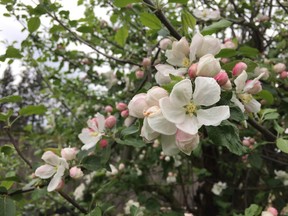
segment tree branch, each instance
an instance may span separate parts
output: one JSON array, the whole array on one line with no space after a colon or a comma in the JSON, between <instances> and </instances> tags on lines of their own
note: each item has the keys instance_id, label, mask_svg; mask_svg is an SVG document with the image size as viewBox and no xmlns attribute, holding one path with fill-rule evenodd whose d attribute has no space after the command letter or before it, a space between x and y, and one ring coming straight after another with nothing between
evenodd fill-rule
<instances>
[{"instance_id":1,"label":"tree branch","mask_svg":"<svg viewBox=\"0 0 288 216\"><path fill-rule=\"evenodd\" d=\"M155 10L156 7L155 6L151 1L152 0L143 0L143 2L145 2L148 6L152 12L154 12L157 17L167 28L172 36L176 38L178 40L180 40L182 37L176 30L172 25L167 19L163 13L160 9L157 9Z\"/></svg>"},{"instance_id":2,"label":"tree branch","mask_svg":"<svg viewBox=\"0 0 288 216\"><path fill-rule=\"evenodd\" d=\"M267 140L267 141L271 141L274 142L277 138L276 136L267 129L264 127L258 124L258 122L257 122L253 119L249 117L249 119L247 120L250 125L251 125L263 135Z\"/></svg>"},{"instance_id":3,"label":"tree branch","mask_svg":"<svg viewBox=\"0 0 288 216\"><path fill-rule=\"evenodd\" d=\"M29 167L31 169L32 169L32 165L30 161L27 159L25 157L22 153L20 149L19 148L18 143L13 137L11 133L11 129L9 126L7 129L6 127L6 132L9 138L15 149L18 154L22 159Z\"/></svg>"},{"instance_id":4,"label":"tree branch","mask_svg":"<svg viewBox=\"0 0 288 216\"><path fill-rule=\"evenodd\" d=\"M81 212L85 214L89 213L88 212L88 211L79 205L77 205L79 204L75 201L69 196L64 192L62 191L58 191L58 192L64 199L70 203Z\"/></svg>"}]
</instances>

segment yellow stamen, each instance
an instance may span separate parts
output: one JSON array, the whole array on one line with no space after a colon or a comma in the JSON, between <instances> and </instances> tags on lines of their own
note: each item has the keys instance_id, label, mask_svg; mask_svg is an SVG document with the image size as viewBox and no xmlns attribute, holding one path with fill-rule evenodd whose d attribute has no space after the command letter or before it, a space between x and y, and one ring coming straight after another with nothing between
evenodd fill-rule
<instances>
[{"instance_id":1,"label":"yellow stamen","mask_svg":"<svg viewBox=\"0 0 288 216\"><path fill-rule=\"evenodd\" d=\"M185 107L186 111L186 115L187 114L191 116L196 112L197 108L197 107L193 102L189 102Z\"/></svg>"},{"instance_id":2,"label":"yellow stamen","mask_svg":"<svg viewBox=\"0 0 288 216\"><path fill-rule=\"evenodd\" d=\"M90 135L93 136L98 136L99 133L97 132L90 132Z\"/></svg>"},{"instance_id":3,"label":"yellow stamen","mask_svg":"<svg viewBox=\"0 0 288 216\"><path fill-rule=\"evenodd\" d=\"M250 94L245 93L243 94L238 94L239 99L245 104L251 103L250 102L253 98L254 97Z\"/></svg>"},{"instance_id":4,"label":"yellow stamen","mask_svg":"<svg viewBox=\"0 0 288 216\"><path fill-rule=\"evenodd\" d=\"M190 66L190 60L186 57L185 57L182 62L182 65L187 68Z\"/></svg>"}]
</instances>

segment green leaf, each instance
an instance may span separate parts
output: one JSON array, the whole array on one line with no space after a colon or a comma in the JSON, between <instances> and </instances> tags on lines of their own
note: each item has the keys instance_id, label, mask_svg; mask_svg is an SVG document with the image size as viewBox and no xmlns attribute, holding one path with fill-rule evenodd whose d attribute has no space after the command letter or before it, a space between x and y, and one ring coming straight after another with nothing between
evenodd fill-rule
<instances>
[{"instance_id":1,"label":"green leaf","mask_svg":"<svg viewBox=\"0 0 288 216\"><path fill-rule=\"evenodd\" d=\"M261 121L269 120L278 119L279 115L279 112L278 114L277 109L273 109L269 108L268 109L264 109L260 111L261 117Z\"/></svg>"},{"instance_id":2,"label":"green leaf","mask_svg":"<svg viewBox=\"0 0 288 216\"><path fill-rule=\"evenodd\" d=\"M278 138L276 142L277 147L283 152L286 153L288 153L288 140L286 140L282 138Z\"/></svg>"},{"instance_id":3,"label":"green leaf","mask_svg":"<svg viewBox=\"0 0 288 216\"><path fill-rule=\"evenodd\" d=\"M0 99L0 103L5 103L9 102L13 103L20 102L22 101L22 97L17 95L12 95L10 96L4 97Z\"/></svg>"},{"instance_id":4,"label":"green leaf","mask_svg":"<svg viewBox=\"0 0 288 216\"><path fill-rule=\"evenodd\" d=\"M183 10L182 14L181 15L182 27L184 31L185 34L188 34L188 28L192 29L193 31L194 29L196 24L196 20L187 10Z\"/></svg>"},{"instance_id":5,"label":"green leaf","mask_svg":"<svg viewBox=\"0 0 288 216\"><path fill-rule=\"evenodd\" d=\"M16 209L15 204L13 200L6 196L2 196L1 198L0 196L0 215L7 216L15 216L16 214Z\"/></svg>"},{"instance_id":6,"label":"green leaf","mask_svg":"<svg viewBox=\"0 0 288 216\"><path fill-rule=\"evenodd\" d=\"M11 145L2 145L4 146L0 147L0 152L3 153L8 156L12 154L14 150L14 147Z\"/></svg>"},{"instance_id":7,"label":"green leaf","mask_svg":"<svg viewBox=\"0 0 288 216\"><path fill-rule=\"evenodd\" d=\"M230 119L238 122L242 122L246 119L245 118L244 114L239 107L235 106L231 107L230 108Z\"/></svg>"},{"instance_id":8,"label":"green leaf","mask_svg":"<svg viewBox=\"0 0 288 216\"><path fill-rule=\"evenodd\" d=\"M96 208L91 211L91 212L86 215L88 216L102 216L102 211L100 207L96 207Z\"/></svg>"},{"instance_id":9,"label":"green leaf","mask_svg":"<svg viewBox=\"0 0 288 216\"><path fill-rule=\"evenodd\" d=\"M83 25L81 26L76 29L78 32L85 33L93 33L94 32L93 27L85 25Z\"/></svg>"},{"instance_id":10,"label":"green leaf","mask_svg":"<svg viewBox=\"0 0 288 216\"><path fill-rule=\"evenodd\" d=\"M228 27L233 23L227 20L223 19L217 22L215 22L209 26L206 27L201 31L202 35L211 35L211 34L219 32L219 31L224 29Z\"/></svg>"},{"instance_id":11,"label":"green leaf","mask_svg":"<svg viewBox=\"0 0 288 216\"><path fill-rule=\"evenodd\" d=\"M259 154L258 155L255 151L254 153L249 154L248 160L250 164L254 167L258 169L261 169L263 164L263 161Z\"/></svg>"},{"instance_id":12,"label":"green leaf","mask_svg":"<svg viewBox=\"0 0 288 216\"><path fill-rule=\"evenodd\" d=\"M115 0L114 3L115 6L118 7L124 7L128 5L129 4L133 3L137 3L141 1L142 0Z\"/></svg>"},{"instance_id":13,"label":"green leaf","mask_svg":"<svg viewBox=\"0 0 288 216\"><path fill-rule=\"evenodd\" d=\"M116 138L115 141L119 144L132 146L136 148L138 148L142 147L146 145L141 139L131 138L129 138L122 140L118 138Z\"/></svg>"},{"instance_id":14,"label":"green leaf","mask_svg":"<svg viewBox=\"0 0 288 216\"><path fill-rule=\"evenodd\" d=\"M41 22L39 18L40 17L33 17L29 19L28 22L28 31L31 33L35 32L40 26Z\"/></svg>"},{"instance_id":15,"label":"green leaf","mask_svg":"<svg viewBox=\"0 0 288 216\"><path fill-rule=\"evenodd\" d=\"M262 208L259 206L255 204L251 204L246 210L245 208L245 216L259 216L261 214Z\"/></svg>"},{"instance_id":16,"label":"green leaf","mask_svg":"<svg viewBox=\"0 0 288 216\"><path fill-rule=\"evenodd\" d=\"M23 57L19 50L15 48L12 46L8 46L6 51L5 56L7 58L21 58Z\"/></svg>"},{"instance_id":17,"label":"green leaf","mask_svg":"<svg viewBox=\"0 0 288 216\"><path fill-rule=\"evenodd\" d=\"M0 187L4 187L8 190L12 187L15 182L13 181L2 181L0 185Z\"/></svg>"},{"instance_id":18,"label":"green leaf","mask_svg":"<svg viewBox=\"0 0 288 216\"><path fill-rule=\"evenodd\" d=\"M246 152L246 148L243 146L241 140L240 142L239 133L237 127L227 121L223 121L222 124L216 127L210 126L206 126L208 136L214 143L215 144L219 145L224 146L229 149L229 151L237 155L242 155Z\"/></svg>"},{"instance_id":19,"label":"green leaf","mask_svg":"<svg viewBox=\"0 0 288 216\"><path fill-rule=\"evenodd\" d=\"M274 102L274 98L272 93L266 90L262 90L261 92L257 93L256 97L258 97L265 100L267 103L267 105L272 105Z\"/></svg>"},{"instance_id":20,"label":"green leaf","mask_svg":"<svg viewBox=\"0 0 288 216\"><path fill-rule=\"evenodd\" d=\"M7 113L0 113L0 121L6 122L12 115L13 114L13 110L11 109L9 109Z\"/></svg>"},{"instance_id":21,"label":"green leaf","mask_svg":"<svg viewBox=\"0 0 288 216\"><path fill-rule=\"evenodd\" d=\"M36 115L43 115L47 110L47 108L43 105L29 105L25 107L21 109L20 108L19 114L23 116Z\"/></svg>"},{"instance_id":22,"label":"green leaf","mask_svg":"<svg viewBox=\"0 0 288 216\"><path fill-rule=\"evenodd\" d=\"M140 20L144 26L146 26L152 29L160 29L162 26L160 20L153 14L145 12L144 12L140 14Z\"/></svg>"},{"instance_id":23,"label":"green leaf","mask_svg":"<svg viewBox=\"0 0 288 216\"><path fill-rule=\"evenodd\" d=\"M238 51L240 55L246 56L252 58L257 57L258 54L259 56L259 51L257 49L247 46L244 46L240 47Z\"/></svg>"},{"instance_id":24,"label":"green leaf","mask_svg":"<svg viewBox=\"0 0 288 216\"><path fill-rule=\"evenodd\" d=\"M86 157L81 161L81 165L85 168L92 171L96 171L105 167L106 166L104 166L100 163L101 159L101 157L99 156L91 155Z\"/></svg>"},{"instance_id":25,"label":"green leaf","mask_svg":"<svg viewBox=\"0 0 288 216\"><path fill-rule=\"evenodd\" d=\"M228 58L233 57L237 55L237 51L233 49L229 49L225 48L226 49L221 49L219 53L214 57L217 58Z\"/></svg>"},{"instance_id":26,"label":"green leaf","mask_svg":"<svg viewBox=\"0 0 288 216\"><path fill-rule=\"evenodd\" d=\"M187 4L188 2L188 0L168 0L168 3L176 3Z\"/></svg>"},{"instance_id":27,"label":"green leaf","mask_svg":"<svg viewBox=\"0 0 288 216\"><path fill-rule=\"evenodd\" d=\"M118 30L115 36L115 40L119 45L123 47L125 44L128 37L129 33L127 26L124 25L124 26L119 29Z\"/></svg>"},{"instance_id":28,"label":"green leaf","mask_svg":"<svg viewBox=\"0 0 288 216\"><path fill-rule=\"evenodd\" d=\"M133 125L129 127L122 130L121 133L122 136L125 136L137 133L140 129L139 122L137 125Z\"/></svg>"}]
</instances>

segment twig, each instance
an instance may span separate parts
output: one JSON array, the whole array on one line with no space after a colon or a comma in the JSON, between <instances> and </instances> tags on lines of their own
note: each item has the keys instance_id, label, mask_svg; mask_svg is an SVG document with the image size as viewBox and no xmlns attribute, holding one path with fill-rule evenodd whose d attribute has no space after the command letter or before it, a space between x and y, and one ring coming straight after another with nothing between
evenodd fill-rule
<instances>
[{"instance_id":1,"label":"twig","mask_svg":"<svg viewBox=\"0 0 288 216\"><path fill-rule=\"evenodd\" d=\"M152 12L154 12L157 17L167 28L172 36L176 38L178 40L180 40L182 37L176 30L172 25L167 19L163 13L160 9L157 9L155 10L156 7L155 6L151 1L152 0L143 0L143 2L145 2L148 6Z\"/></svg>"},{"instance_id":2,"label":"twig","mask_svg":"<svg viewBox=\"0 0 288 216\"><path fill-rule=\"evenodd\" d=\"M247 120L249 124L250 124L256 129L260 132L261 132L263 136L268 140L266 141L270 141L274 142L277 138L276 136L264 127L258 124L254 119L250 118Z\"/></svg>"},{"instance_id":3,"label":"twig","mask_svg":"<svg viewBox=\"0 0 288 216\"><path fill-rule=\"evenodd\" d=\"M15 149L18 154L22 159L29 167L31 169L32 169L32 165L30 161L27 159L25 157L22 153L20 149L19 150L18 142L16 142L16 141L13 137L10 130L11 130L9 126L7 129L6 127L6 132L9 138Z\"/></svg>"},{"instance_id":4,"label":"twig","mask_svg":"<svg viewBox=\"0 0 288 216\"><path fill-rule=\"evenodd\" d=\"M82 207L69 196L64 192L62 191L58 191L58 192L64 199L70 203L81 212L85 214L89 213L88 212L87 210Z\"/></svg>"}]
</instances>

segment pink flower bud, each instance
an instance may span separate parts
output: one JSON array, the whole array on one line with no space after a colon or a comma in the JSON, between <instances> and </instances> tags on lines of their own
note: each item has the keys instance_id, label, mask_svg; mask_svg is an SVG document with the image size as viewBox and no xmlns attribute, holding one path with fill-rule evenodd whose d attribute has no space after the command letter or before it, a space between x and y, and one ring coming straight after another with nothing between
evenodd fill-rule
<instances>
[{"instance_id":1,"label":"pink flower bud","mask_svg":"<svg viewBox=\"0 0 288 216\"><path fill-rule=\"evenodd\" d=\"M274 216L277 216L278 214L278 210L277 209L273 207L270 207L266 210L269 212Z\"/></svg>"},{"instance_id":2,"label":"pink flower bud","mask_svg":"<svg viewBox=\"0 0 288 216\"><path fill-rule=\"evenodd\" d=\"M145 93L141 93L136 95L135 95L129 103L128 105L129 113L132 116L138 118L144 118L143 112L149 107L146 101L146 95Z\"/></svg>"},{"instance_id":3,"label":"pink flower bud","mask_svg":"<svg viewBox=\"0 0 288 216\"><path fill-rule=\"evenodd\" d=\"M243 71L247 69L247 64L244 63L244 62L240 62L236 64L232 70L232 72L233 76L237 76L241 74Z\"/></svg>"},{"instance_id":4,"label":"pink flower bud","mask_svg":"<svg viewBox=\"0 0 288 216\"><path fill-rule=\"evenodd\" d=\"M286 79L288 76L288 72L286 71L282 71L280 75L281 80L282 79Z\"/></svg>"},{"instance_id":5,"label":"pink flower bud","mask_svg":"<svg viewBox=\"0 0 288 216\"><path fill-rule=\"evenodd\" d=\"M214 78L220 86L222 86L226 84L229 79L228 75L227 74L224 70L221 70Z\"/></svg>"},{"instance_id":6,"label":"pink flower bud","mask_svg":"<svg viewBox=\"0 0 288 216\"><path fill-rule=\"evenodd\" d=\"M252 145L256 143L254 142L256 142L254 138L250 138L249 140L251 144Z\"/></svg>"},{"instance_id":7,"label":"pink flower bud","mask_svg":"<svg viewBox=\"0 0 288 216\"><path fill-rule=\"evenodd\" d=\"M198 64L196 63L195 63L191 65L188 70L188 74L191 79L194 79L196 77L197 69Z\"/></svg>"},{"instance_id":8,"label":"pink flower bud","mask_svg":"<svg viewBox=\"0 0 288 216\"><path fill-rule=\"evenodd\" d=\"M253 87L247 91L247 93L252 94L256 94L260 92L261 90L262 92L262 86L260 81L258 81L260 80L256 81ZM252 80L247 80L246 84L249 84L247 83L254 81Z\"/></svg>"},{"instance_id":9,"label":"pink flower bud","mask_svg":"<svg viewBox=\"0 0 288 216\"><path fill-rule=\"evenodd\" d=\"M170 46L172 45L172 41L168 38L165 38L161 40L159 44L160 49L165 50Z\"/></svg>"},{"instance_id":10,"label":"pink flower bud","mask_svg":"<svg viewBox=\"0 0 288 216\"><path fill-rule=\"evenodd\" d=\"M123 118L127 118L129 115L129 111L127 108L125 111L124 109L121 113L121 115Z\"/></svg>"},{"instance_id":11,"label":"pink flower bud","mask_svg":"<svg viewBox=\"0 0 288 216\"><path fill-rule=\"evenodd\" d=\"M286 67L285 64L281 63L277 63L277 64L273 66L273 70L277 73L281 73L281 72L285 71Z\"/></svg>"},{"instance_id":12,"label":"pink flower bud","mask_svg":"<svg viewBox=\"0 0 288 216\"><path fill-rule=\"evenodd\" d=\"M109 105L105 107L105 111L106 113L110 113L113 112L113 107Z\"/></svg>"},{"instance_id":13,"label":"pink flower bud","mask_svg":"<svg viewBox=\"0 0 288 216\"><path fill-rule=\"evenodd\" d=\"M109 142L105 139L102 139L102 141L101 139L99 143L101 148L103 148L107 147L108 143Z\"/></svg>"},{"instance_id":14,"label":"pink flower bud","mask_svg":"<svg viewBox=\"0 0 288 216\"><path fill-rule=\"evenodd\" d=\"M250 139L244 139L242 142L243 145L249 147L251 144L249 140Z\"/></svg>"},{"instance_id":15,"label":"pink flower bud","mask_svg":"<svg viewBox=\"0 0 288 216\"><path fill-rule=\"evenodd\" d=\"M59 191L64 188L65 184L64 180L62 178L61 180L57 186L55 190L58 191Z\"/></svg>"},{"instance_id":16,"label":"pink flower bud","mask_svg":"<svg viewBox=\"0 0 288 216\"><path fill-rule=\"evenodd\" d=\"M78 151L76 148L65 148L61 150L61 154L62 158L66 159L67 161L72 160L76 158L76 153L77 155Z\"/></svg>"},{"instance_id":17,"label":"pink flower bud","mask_svg":"<svg viewBox=\"0 0 288 216\"><path fill-rule=\"evenodd\" d=\"M143 67L147 68L148 67L151 65L151 59L147 57L148 58L143 58L143 59L142 63Z\"/></svg>"},{"instance_id":18,"label":"pink flower bud","mask_svg":"<svg viewBox=\"0 0 288 216\"><path fill-rule=\"evenodd\" d=\"M71 178L75 179L79 179L79 178L83 177L84 174L83 173L81 169L76 167L75 165L74 167L73 167L69 170L69 174Z\"/></svg>"},{"instance_id":19,"label":"pink flower bud","mask_svg":"<svg viewBox=\"0 0 288 216\"><path fill-rule=\"evenodd\" d=\"M220 61L224 64L228 63L230 60L229 58L221 58L221 60Z\"/></svg>"},{"instance_id":20,"label":"pink flower bud","mask_svg":"<svg viewBox=\"0 0 288 216\"><path fill-rule=\"evenodd\" d=\"M111 128L109 129L113 128L116 123L116 117L112 115L110 116L109 117L105 119L105 127L107 128Z\"/></svg>"},{"instance_id":21,"label":"pink flower bud","mask_svg":"<svg viewBox=\"0 0 288 216\"><path fill-rule=\"evenodd\" d=\"M135 72L135 75L137 79L140 79L144 77L144 71L140 70L139 70Z\"/></svg>"},{"instance_id":22,"label":"pink flower bud","mask_svg":"<svg viewBox=\"0 0 288 216\"><path fill-rule=\"evenodd\" d=\"M116 105L116 109L120 111L122 111L126 109L127 108L127 104L122 102L120 102Z\"/></svg>"},{"instance_id":23,"label":"pink flower bud","mask_svg":"<svg viewBox=\"0 0 288 216\"><path fill-rule=\"evenodd\" d=\"M231 39L227 40L226 40L224 44L225 48L232 49L236 49L236 46Z\"/></svg>"}]
</instances>

